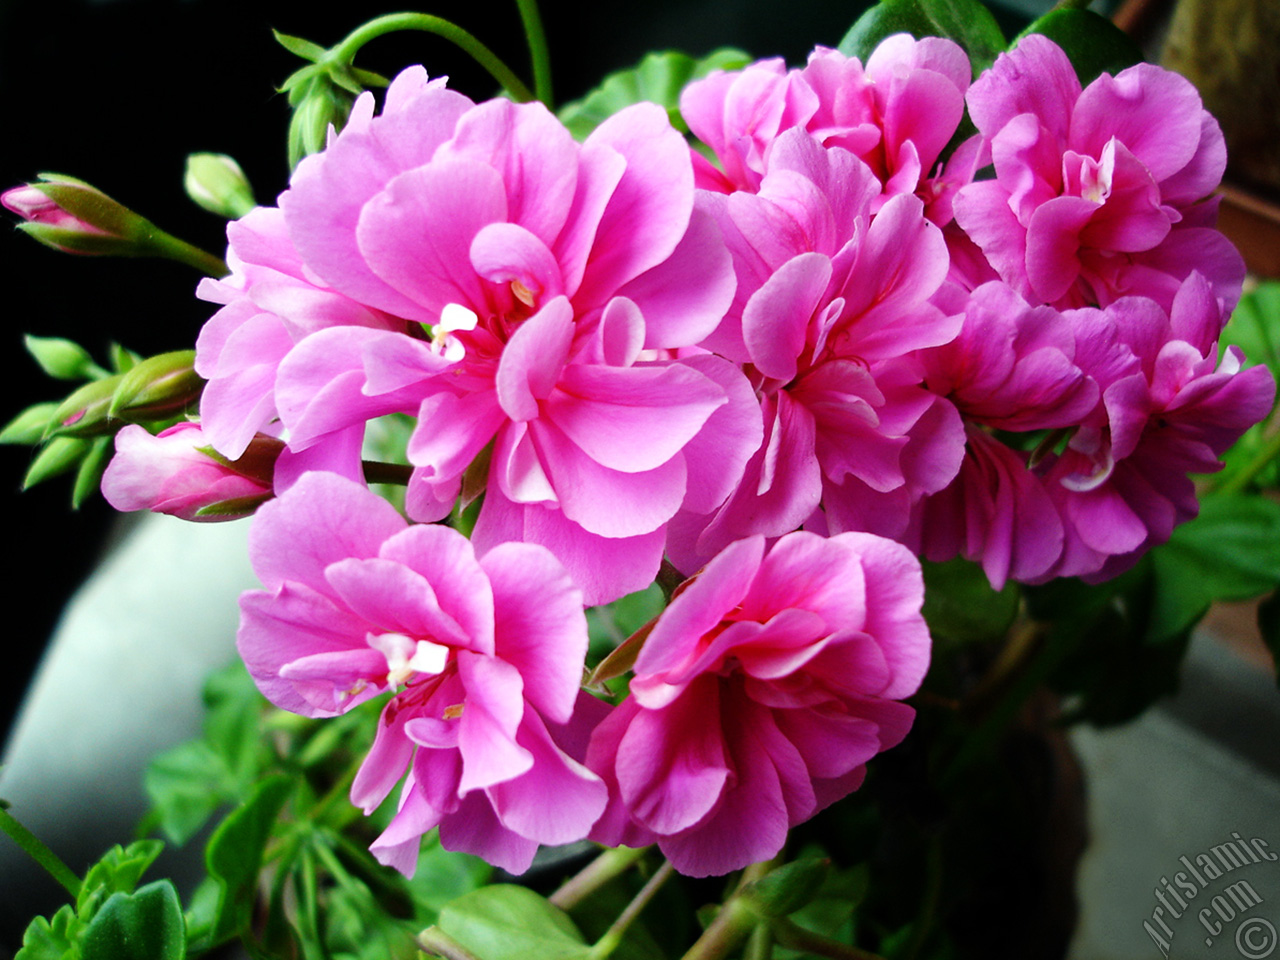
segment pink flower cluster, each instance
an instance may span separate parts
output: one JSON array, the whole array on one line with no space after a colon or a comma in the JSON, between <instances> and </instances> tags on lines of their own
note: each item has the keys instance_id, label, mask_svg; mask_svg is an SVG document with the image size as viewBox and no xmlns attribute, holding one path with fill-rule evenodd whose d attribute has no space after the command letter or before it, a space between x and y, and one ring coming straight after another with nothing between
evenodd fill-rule
<instances>
[{"instance_id":1,"label":"pink flower cluster","mask_svg":"<svg viewBox=\"0 0 1280 960\"><path fill-rule=\"evenodd\" d=\"M258 209L229 227L231 275L199 290L221 306L199 337L203 439L230 462L263 435L279 439L274 501L254 521L251 556L266 589L245 595L239 648L261 688L281 707L330 716L378 694L390 695L352 799L369 812L402 780L398 812L374 849L384 861L411 872L420 834L438 826L442 842L520 872L541 842L658 843L680 871L704 876L776 855L791 827L858 787L870 757L903 739L929 658L918 557L978 560L992 581L1111 576L1197 511L1192 481L1272 405L1271 376L1216 344L1243 280L1240 257L1211 224L1224 158L1221 133L1185 80L1144 64L1080 87L1064 54L1044 37L1028 37L971 85L969 60L952 41L889 37L865 63L820 47L800 70L770 60L693 83L681 111L719 163L705 161L650 103L623 109L579 144L542 105L471 101L413 67L392 82L380 115L366 93L324 152L303 160L277 207ZM664 558L690 579L647 634L626 699L613 707L579 690L586 650L584 609L650 584ZM391 414L411 416L405 519L364 486L361 457L369 421ZM471 541L441 525L460 501L482 500ZM979 133L943 157L967 107ZM122 436L117 464L136 463L135 438ZM113 466L115 481L159 466Z\"/></svg>"}]
</instances>

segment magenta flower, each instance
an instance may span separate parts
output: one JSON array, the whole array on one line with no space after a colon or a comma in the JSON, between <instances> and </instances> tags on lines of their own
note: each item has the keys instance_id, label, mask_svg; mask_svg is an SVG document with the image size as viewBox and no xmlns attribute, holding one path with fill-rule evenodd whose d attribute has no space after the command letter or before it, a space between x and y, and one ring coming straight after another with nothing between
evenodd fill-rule
<instances>
[{"instance_id":1,"label":"magenta flower","mask_svg":"<svg viewBox=\"0 0 1280 960\"><path fill-rule=\"evenodd\" d=\"M203 327L197 342L196 371L208 381L201 399L201 421L212 446L228 457L238 457L258 431L280 429L272 425L279 415L275 390L279 364L299 341L332 325L384 330L396 324L392 318L328 288L308 271L289 237L282 214L276 208L258 208L227 226L229 277L203 280L198 288L199 297L223 305Z\"/></svg>"},{"instance_id":2,"label":"magenta flower","mask_svg":"<svg viewBox=\"0 0 1280 960\"><path fill-rule=\"evenodd\" d=\"M970 64L962 49L952 41L934 37L917 40L905 33L885 38L865 64L826 47L816 47L804 68L788 72L780 59L760 61L734 73L716 72L689 85L681 96L681 112L694 134L712 149L723 167L719 171L695 156L701 187L723 193L758 190L766 171L768 151L783 133L799 127L824 146L844 148L869 165L881 187L875 208L892 196L920 192L930 218L941 225L950 219L950 202L956 188L972 179L977 143L960 151L947 174L934 167L964 114L964 97L970 81Z\"/></svg>"},{"instance_id":3,"label":"magenta flower","mask_svg":"<svg viewBox=\"0 0 1280 960\"><path fill-rule=\"evenodd\" d=\"M1048 38L1032 34L998 59L967 93L970 113L991 151L996 178L963 186L955 198L955 220L980 247L1001 277L1029 301L1068 307L1108 304L1128 294L1153 298L1168 311L1178 287L1194 268L1207 276L1217 297L1231 307L1238 298L1245 268L1239 254L1213 226L1217 202L1205 200L1220 181L1226 162L1224 141L1217 123L1203 108L1194 87L1179 75L1150 64L1139 64L1112 76L1104 73L1082 91L1068 57Z\"/></svg>"},{"instance_id":4,"label":"magenta flower","mask_svg":"<svg viewBox=\"0 0 1280 960\"><path fill-rule=\"evenodd\" d=\"M673 600L653 629L637 659L630 696L595 730L587 763L612 784L610 807L592 837L608 844L656 841L679 872L695 876L722 874L778 854L789 829L859 787L871 756L902 741L915 715L901 700L917 690L929 663L930 639L921 612L923 585L919 564L903 546L871 535L848 533L826 539L801 531L780 539L767 553L762 537L737 542L723 552Z\"/></svg>"},{"instance_id":5,"label":"magenta flower","mask_svg":"<svg viewBox=\"0 0 1280 960\"><path fill-rule=\"evenodd\" d=\"M116 451L103 476L101 487L105 499L118 511L150 510L194 521L221 521L247 516L272 496L272 472L281 444L264 436L235 463L213 454L199 424L184 422L153 435L140 426L131 424L118 431L115 442Z\"/></svg>"},{"instance_id":6,"label":"magenta flower","mask_svg":"<svg viewBox=\"0 0 1280 960\"><path fill-rule=\"evenodd\" d=\"M636 105L605 122L580 146L543 106L499 100L477 105L413 68L392 82L382 114L374 117L371 97L361 97L347 126L324 152L303 160L280 204L290 246L267 244L291 264L276 271L327 287L317 307L338 323L298 338L280 323L255 312L259 284L249 277L244 294L255 306L228 305L262 326L263 350L220 350L218 365L256 385L235 395L256 398L251 423L273 402L293 456L321 446L355 451L366 420L395 411L419 416L407 455L416 469L406 497L410 516L427 522L448 515L468 476L471 494L486 493L474 536L480 550L508 540L543 543L566 564L592 604L647 586L660 564L666 524L686 502L707 510L727 495L759 438L752 404L730 405L730 397L750 397L734 367L713 357L674 359L714 330L731 301L734 285L731 263L711 216L695 202L692 169L684 140L655 105ZM341 298L368 311L371 318L342 318ZM286 282L288 301L317 293ZM229 319L223 326L248 331L248 322Z\"/></svg>"},{"instance_id":7,"label":"magenta flower","mask_svg":"<svg viewBox=\"0 0 1280 960\"><path fill-rule=\"evenodd\" d=\"M380 861L412 875L421 835L438 825L443 846L476 854L516 874L527 869L539 843L562 844L583 838L604 809L607 788L568 751L579 752L603 705L578 693L588 637L581 593L547 549L531 544L503 544L479 558L463 535L440 525L408 525L388 503L360 485L330 474L308 473L256 516L250 536L250 558L266 589L247 592L241 599L240 653L263 693L281 708L311 716L333 716L382 692L392 694L382 713L376 740L352 787L352 800L369 814L404 777L398 813L371 848Z\"/></svg>"},{"instance_id":8,"label":"magenta flower","mask_svg":"<svg viewBox=\"0 0 1280 960\"><path fill-rule=\"evenodd\" d=\"M739 275L738 295L724 322L702 345L746 365L758 394L764 439L729 498L710 511L686 508L672 527L667 548L676 567L692 573L731 541L752 535L781 536L810 521L820 509L830 531L866 530L894 537L905 531L912 504L921 496L944 488L959 468L964 443L960 420L948 401L923 388L923 371L910 355L916 349L948 342L960 325L928 301L947 273L947 256L941 231L923 216L921 200L908 194L893 197L872 214L879 183L868 166L841 147L823 148L804 131L792 129L774 141L760 191L710 197Z\"/></svg>"},{"instance_id":9,"label":"magenta flower","mask_svg":"<svg viewBox=\"0 0 1280 960\"><path fill-rule=\"evenodd\" d=\"M1220 471L1219 457L1248 429L1271 412L1276 386L1266 366L1243 368L1243 354L1234 345L1219 355L1217 342L1226 318L1209 281L1195 271L1178 289L1170 313L1146 298L1125 298L1108 307L1118 346L1128 354L1129 363L1112 362L1094 375L1102 389L1102 400L1094 416L1076 431L1060 457L1043 464L1045 485L1063 517L1066 535L1062 559L1043 577L1079 575L1091 580L1107 579L1129 567L1149 548L1168 539L1174 527L1198 515L1198 503L1191 475Z\"/></svg>"}]
</instances>

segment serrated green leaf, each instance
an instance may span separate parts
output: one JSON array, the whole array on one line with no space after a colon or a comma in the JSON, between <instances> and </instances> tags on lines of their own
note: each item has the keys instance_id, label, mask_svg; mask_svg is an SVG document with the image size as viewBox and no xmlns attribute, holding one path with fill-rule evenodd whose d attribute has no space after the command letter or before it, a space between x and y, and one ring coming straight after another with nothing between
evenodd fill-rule
<instances>
[{"instance_id":1,"label":"serrated green leaf","mask_svg":"<svg viewBox=\"0 0 1280 960\"><path fill-rule=\"evenodd\" d=\"M178 896L171 882L164 879L148 885L131 894L117 893L110 897L85 930L81 947L81 960L183 960L186 952L185 924Z\"/></svg>"},{"instance_id":2,"label":"serrated green leaf","mask_svg":"<svg viewBox=\"0 0 1280 960\"><path fill-rule=\"evenodd\" d=\"M861 15L839 44L838 50L847 56L857 57L864 63L881 41L892 35L905 32L918 39L930 36L949 38L959 44L969 56L974 77L989 67L1006 45L1003 34L989 10L976 0L882 0Z\"/></svg>"},{"instance_id":3,"label":"serrated green leaf","mask_svg":"<svg viewBox=\"0 0 1280 960\"><path fill-rule=\"evenodd\" d=\"M512 885L495 885L480 888L453 901L440 912L439 928L482 960L529 960L532 956L544 960L583 960L591 956L591 951L568 915L528 888Z\"/></svg>"},{"instance_id":4,"label":"serrated green leaf","mask_svg":"<svg viewBox=\"0 0 1280 960\"><path fill-rule=\"evenodd\" d=\"M1012 47L1025 36L1032 34L1044 35L1056 43L1068 56L1082 86L1086 86L1104 72L1115 74L1142 61L1142 51L1134 41L1105 17L1087 9L1056 9L1033 21L1014 41Z\"/></svg>"},{"instance_id":5,"label":"serrated green leaf","mask_svg":"<svg viewBox=\"0 0 1280 960\"><path fill-rule=\"evenodd\" d=\"M42 917L34 917L23 934L23 944L16 954L13 960L76 960L80 956L79 941L83 925L70 905L64 905L48 920Z\"/></svg>"},{"instance_id":6,"label":"serrated green leaf","mask_svg":"<svg viewBox=\"0 0 1280 960\"><path fill-rule=\"evenodd\" d=\"M149 839L134 842L126 848L116 844L94 864L85 875L77 902L77 908L82 917L86 915L85 908L91 897L105 892L106 896L116 893L133 893L141 877L163 850L163 841Z\"/></svg>"},{"instance_id":7,"label":"serrated green leaf","mask_svg":"<svg viewBox=\"0 0 1280 960\"><path fill-rule=\"evenodd\" d=\"M33 335L24 335L24 344L28 352L37 362L46 374L56 379L72 381L94 379L106 376L107 372L96 364L87 350L69 339L37 337Z\"/></svg>"},{"instance_id":8,"label":"serrated green leaf","mask_svg":"<svg viewBox=\"0 0 1280 960\"><path fill-rule=\"evenodd\" d=\"M580 100L565 105L559 112L560 118L577 139L583 139L603 121L627 106L641 102L653 102L666 109L675 127L683 131L688 131L679 113L679 96L687 84L718 69L731 70L743 67L751 60L748 54L732 48L721 48L699 59L674 50L648 54L636 67L608 75L600 85Z\"/></svg>"}]
</instances>

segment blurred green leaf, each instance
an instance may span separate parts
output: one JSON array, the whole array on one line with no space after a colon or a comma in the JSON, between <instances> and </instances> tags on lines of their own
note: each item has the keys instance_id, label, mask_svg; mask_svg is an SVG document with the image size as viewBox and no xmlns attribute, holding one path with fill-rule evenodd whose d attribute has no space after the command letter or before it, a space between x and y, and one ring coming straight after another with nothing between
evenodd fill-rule
<instances>
[{"instance_id":1,"label":"blurred green leaf","mask_svg":"<svg viewBox=\"0 0 1280 960\"><path fill-rule=\"evenodd\" d=\"M252 908L258 872L262 863L264 850L277 817L296 787L296 782L290 776L276 775L259 783L245 804L228 815L211 836L205 852L206 866L209 873L220 885L217 917L211 933L211 946L239 933L247 926Z\"/></svg>"},{"instance_id":2,"label":"blurred green leaf","mask_svg":"<svg viewBox=\"0 0 1280 960\"><path fill-rule=\"evenodd\" d=\"M482 960L584 960L591 956L591 951L568 915L528 888L512 885L494 885L480 888L449 903L440 913L439 928Z\"/></svg>"},{"instance_id":3,"label":"blurred green leaf","mask_svg":"<svg viewBox=\"0 0 1280 960\"><path fill-rule=\"evenodd\" d=\"M78 912L84 917L91 899L97 897L100 901L115 893L132 893L144 873L164 849L163 842L156 840L140 840L125 848L115 844L85 875L77 903Z\"/></svg>"},{"instance_id":4,"label":"blurred green leaf","mask_svg":"<svg viewBox=\"0 0 1280 960\"><path fill-rule=\"evenodd\" d=\"M560 118L577 139L583 139L602 122L625 107L641 102L653 102L666 109L673 125L684 133L688 129L679 113L679 96L685 85L717 69L730 70L739 69L751 61L750 56L742 51L730 48L721 48L699 59L674 50L648 54L637 67L608 75L600 86L580 100L565 105L559 112Z\"/></svg>"},{"instance_id":5,"label":"blurred green leaf","mask_svg":"<svg viewBox=\"0 0 1280 960\"><path fill-rule=\"evenodd\" d=\"M106 902L85 931L82 943L82 960L182 960L186 952L185 924L177 893L169 880L153 882L134 893L115 893Z\"/></svg>"},{"instance_id":6,"label":"blurred green leaf","mask_svg":"<svg viewBox=\"0 0 1280 960\"><path fill-rule=\"evenodd\" d=\"M978 564L961 558L941 563L924 562L925 598L923 612L935 641L955 645L997 640L1004 637L1018 613L1020 597L1017 587L1010 581L998 592L991 587L986 575Z\"/></svg>"},{"instance_id":7,"label":"blurred green leaf","mask_svg":"<svg viewBox=\"0 0 1280 960\"><path fill-rule=\"evenodd\" d=\"M1004 35L989 10L977 0L882 0L861 15L839 44L838 50L847 56L857 57L864 63L881 41L892 35L905 32L919 39L930 36L949 38L959 44L969 56L974 77L990 66L1006 45Z\"/></svg>"},{"instance_id":8,"label":"blurred green leaf","mask_svg":"<svg viewBox=\"0 0 1280 960\"><path fill-rule=\"evenodd\" d=\"M1205 498L1199 517L1177 528L1168 542L1150 552L1155 574L1155 588L1148 635L1155 642L1181 633L1197 623L1212 602L1250 599L1274 590L1280 583L1280 504L1258 496L1226 495Z\"/></svg>"},{"instance_id":9,"label":"blurred green leaf","mask_svg":"<svg viewBox=\"0 0 1280 960\"><path fill-rule=\"evenodd\" d=\"M1055 9L1034 21L1013 41L1012 48L1025 36L1032 34L1044 35L1061 47L1071 61L1082 86L1086 86L1104 72L1115 74L1142 61L1142 51L1134 41L1105 17L1086 9Z\"/></svg>"}]
</instances>

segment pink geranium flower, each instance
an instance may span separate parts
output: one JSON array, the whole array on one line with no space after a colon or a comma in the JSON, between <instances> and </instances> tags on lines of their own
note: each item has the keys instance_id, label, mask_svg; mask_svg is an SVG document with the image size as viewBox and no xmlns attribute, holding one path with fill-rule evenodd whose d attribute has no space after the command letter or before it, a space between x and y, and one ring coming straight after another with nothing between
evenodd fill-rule
<instances>
[{"instance_id":1,"label":"pink geranium flower","mask_svg":"<svg viewBox=\"0 0 1280 960\"><path fill-rule=\"evenodd\" d=\"M681 112L693 133L713 150L722 167L718 170L695 155L700 187L719 192L757 191L766 171L768 151L787 130L803 129L825 147L842 147L868 164L880 186L875 208L893 196L918 192L927 205L928 217L941 225L950 219L950 201L955 189L972 178L977 142L958 151L947 173L935 168L940 155L961 121L971 70L966 54L954 41L933 37L916 40L906 33L885 38L864 64L826 47L815 48L804 68L787 71L781 59L762 60L736 72L716 72L687 86L681 97Z\"/></svg>"},{"instance_id":2,"label":"pink geranium flower","mask_svg":"<svg viewBox=\"0 0 1280 960\"><path fill-rule=\"evenodd\" d=\"M403 777L399 811L371 849L380 861L412 875L421 835L438 825L443 846L476 854L516 874L527 869L539 843L562 844L583 838L605 806L606 786L567 750L579 750L600 706L588 696L575 711L588 638L581 594L549 551L532 544L504 544L478 558L465 536L437 525L408 525L389 504L365 488L332 474L309 473L257 515L250 536L250 556L265 589L243 594L238 649L263 693L281 708L310 716L334 716L378 694L391 693L378 726L377 738L352 787L352 802L371 813Z\"/></svg>"},{"instance_id":3,"label":"pink geranium flower","mask_svg":"<svg viewBox=\"0 0 1280 960\"><path fill-rule=\"evenodd\" d=\"M783 537L768 552L760 536L737 542L725 550L675 598L654 627L637 659L629 696L594 732L587 762L612 785L610 809L592 835L605 844L656 842L679 871L696 876L725 873L778 854L790 828L859 787L869 758L901 741L910 727L914 710L898 701L916 692L929 663L930 640L921 612L923 585L919 564L903 546L868 534L848 533L826 539L803 531Z\"/></svg>"},{"instance_id":4,"label":"pink geranium flower","mask_svg":"<svg viewBox=\"0 0 1280 960\"><path fill-rule=\"evenodd\" d=\"M507 540L543 543L567 564L592 604L644 587L658 570L667 522L686 501L708 507L726 496L758 440L751 403L732 405L729 398L748 396L734 367L711 356L688 361L673 358L714 331L734 295L732 266L712 217L695 200L689 151L660 108L642 103L613 116L580 145L542 105L496 100L476 105L413 67L391 83L382 115L374 116L371 96L360 98L349 123L324 152L303 160L280 203L284 225L306 275L391 323L344 322L287 344L271 392L293 454L340 441L375 416L396 411L419 416L407 453L416 469L406 498L410 515L429 522L447 515L469 477L469 496L486 493L474 536L481 550Z\"/></svg>"},{"instance_id":5,"label":"pink geranium flower","mask_svg":"<svg viewBox=\"0 0 1280 960\"><path fill-rule=\"evenodd\" d=\"M1206 276L1218 297L1230 308L1238 298L1244 271L1243 260L1223 235L1212 228L1217 202L1205 200L1220 181L1226 162L1224 141L1217 123L1203 108L1193 85L1176 74L1145 62L1112 76L1105 73L1082 91L1070 62L1058 46L1043 36L1030 35L998 60L970 89L967 98L971 116L990 147L996 178L965 185L955 198L955 220L979 246L1000 276L1031 302L1070 307L1108 304L1128 294L1153 298L1168 311L1178 287L1194 268Z\"/></svg>"},{"instance_id":6,"label":"pink geranium flower","mask_svg":"<svg viewBox=\"0 0 1280 960\"><path fill-rule=\"evenodd\" d=\"M923 216L921 200L908 194L894 197L873 212L880 187L870 167L841 147L823 148L806 132L793 128L772 143L767 170L758 191L709 197L739 273L738 294L725 320L703 345L745 365L757 392L764 439L729 498L712 511L685 509L670 530L668 549L675 566L692 573L731 541L750 535L781 536L808 522L820 509L829 531L866 530L893 537L905 530L912 502L945 486L958 470L964 442L959 418L947 400L925 389L913 350L949 342L960 325L928 301L947 273L947 256L941 231Z\"/></svg>"}]
</instances>

